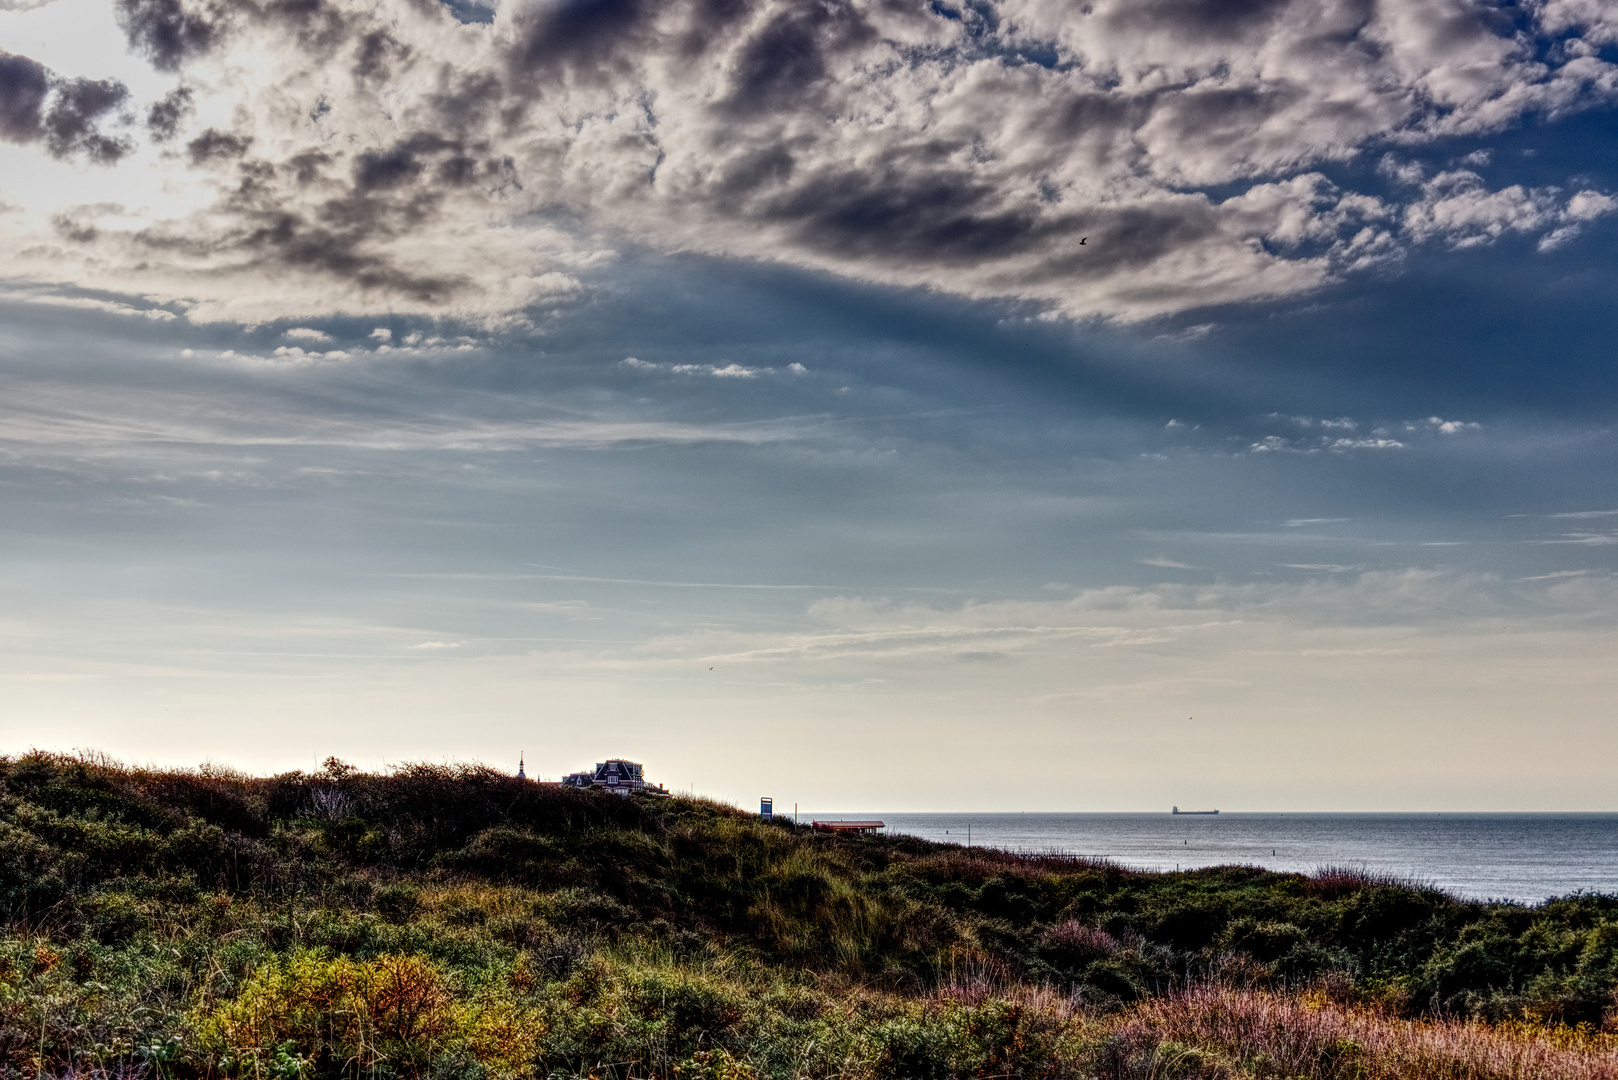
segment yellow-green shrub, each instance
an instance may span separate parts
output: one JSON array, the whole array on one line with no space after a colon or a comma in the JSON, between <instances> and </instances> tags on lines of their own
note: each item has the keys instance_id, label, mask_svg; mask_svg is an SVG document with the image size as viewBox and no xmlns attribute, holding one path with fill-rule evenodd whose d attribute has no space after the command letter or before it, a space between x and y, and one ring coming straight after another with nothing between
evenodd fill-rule
<instances>
[{"instance_id":1,"label":"yellow-green shrub","mask_svg":"<svg viewBox=\"0 0 1618 1080\"><path fill-rule=\"evenodd\" d=\"M372 1069L384 1064L397 1075L421 1075L435 1058L450 1053L468 1054L496 1075L527 1073L542 1024L539 1017L508 993L489 993L461 999L454 981L430 960L419 956L386 955L365 961L306 950L254 973L237 997L199 1020L201 1040L216 1052L225 1071L243 1072L278 1048L289 1044L322 1072Z\"/></svg>"}]
</instances>

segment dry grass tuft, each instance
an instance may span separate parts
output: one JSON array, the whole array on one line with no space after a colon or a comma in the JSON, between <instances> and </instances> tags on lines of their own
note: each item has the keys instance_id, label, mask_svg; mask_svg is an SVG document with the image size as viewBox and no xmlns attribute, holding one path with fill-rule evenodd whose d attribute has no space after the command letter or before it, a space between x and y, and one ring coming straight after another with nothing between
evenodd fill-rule
<instances>
[{"instance_id":1,"label":"dry grass tuft","mask_svg":"<svg viewBox=\"0 0 1618 1080\"><path fill-rule=\"evenodd\" d=\"M1319 866L1305 881L1305 895L1324 900L1336 900L1368 889L1381 888L1392 888L1420 892L1437 892L1435 883L1386 871L1371 870L1363 866L1341 864Z\"/></svg>"},{"instance_id":2,"label":"dry grass tuft","mask_svg":"<svg viewBox=\"0 0 1618 1080\"><path fill-rule=\"evenodd\" d=\"M1341 1004L1320 993L1289 996L1219 987L1204 987L1136 1006L1117 1032L1124 1039L1171 1042L1213 1051L1229 1070L1225 1075L1257 1073L1309 1080L1598 1080L1618 1080L1618 1038L1570 1028L1546 1028L1523 1023L1494 1025L1476 1021L1399 1019L1377 1009Z\"/></svg>"}]
</instances>

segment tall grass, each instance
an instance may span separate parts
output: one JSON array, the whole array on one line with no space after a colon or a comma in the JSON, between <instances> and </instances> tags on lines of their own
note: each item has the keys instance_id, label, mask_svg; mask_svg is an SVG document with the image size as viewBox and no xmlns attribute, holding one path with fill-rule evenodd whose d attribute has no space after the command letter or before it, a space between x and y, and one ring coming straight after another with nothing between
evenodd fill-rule
<instances>
[{"instance_id":1,"label":"tall grass","mask_svg":"<svg viewBox=\"0 0 1618 1080\"><path fill-rule=\"evenodd\" d=\"M1439 892L1437 885L1432 881L1412 875L1372 869L1360 864L1327 864L1319 867L1308 877L1305 887L1308 895L1328 900L1339 899L1368 889L1389 888L1412 892Z\"/></svg>"},{"instance_id":2,"label":"tall grass","mask_svg":"<svg viewBox=\"0 0 1618 1080\"><path fill-rule=\"evenodd\" d=\"M1344 1004L1317 993L1285 995L1215 986L1204 986L1138 1005L1117 1029L1118 1037L1150 1048L1169 1041L1201 1050L1207 1065L1228 1068L1230 1075L1260 1073L1314 1080L1519 1080L1613 1080L1618 1077L1618 1037L1576 1028L1551 1028L1519 1022L1500 1025L1465 1019L1409 1019L1389 1015L1385 1010Z\"/></svg>"},{"instance_id":3,"label":"tall grass","mask_svg":"<svg viewBox=\"0 0 1618 1080\"><path fill-rule=\"evenodd\" d=\"M582 1077L665 1080L1113 1077L1591 1077L1611 1075L1618 981L1618 898L1576 895L1535 907L1463 902L1425 886L1342 866L1303 876L1232 866L1156 875L1093 860L953 847L905 837L845 837L794 831L703 799L632 799L526 783L479 766L416 765L372 775L332 762L318 772L254 778L225 770L135 770L95 756L0 756L0 1080L45 1077L477 1078Z\"/></svg>"}]
</instances>

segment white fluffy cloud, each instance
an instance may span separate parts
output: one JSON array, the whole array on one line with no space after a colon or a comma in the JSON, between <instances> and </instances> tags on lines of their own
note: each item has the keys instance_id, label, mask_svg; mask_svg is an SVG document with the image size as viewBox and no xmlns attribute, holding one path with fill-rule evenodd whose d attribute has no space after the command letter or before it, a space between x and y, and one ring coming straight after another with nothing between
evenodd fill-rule
<instances>
[{"instance_id":1,"label":"white fluffy cloud","mask_svg":"<svg viewBox=\"0 0 1618 1080\"><path fill-rule=\"evenodd\" d=\"M577 275L625 238L657 247L777 260L872 281L1023 300L1066 315L1136 319L1205 305L1297 294L1419 242L1477 245L1512 232L1540 232L1551 247L1615 204L1601 192L1491 188L1472 170L1411 174L1403 203L1338 189L1319 170L1325 164L1563 112L1618 97L1618 70L1596 53L1615 31L1605 5L1559 0L1534 5L1515 26L1494 6L1459 0L1013 0L973 5L865 0L512 0L485 22L462 23L442 4L396 0L116 0L132 44L180 81L173 95L144 105L149 146L106 173L107 196L66 207L38 197L3 225L25 277L134 292L186 306L193 320L306 318L339 312L423 312L494 321L573 293ZM118 195L119 175L138 168L160 177L143 203Z\"/></svg>"},{"instance_id":2,"label":"white fluffy cloud","mask_svg":"<svg viewBox=\"0 0 1618 1080\"><path fill-rule=\"evenodd\" d=\"M1508 233L1545 232L1540 246L1546 249L1560 245L1576 235L1580 225L1611 212L1616 204L1611 197L1586 189L1567 197L1555 188L1526 189L1518 184L1491 191L1480 175L1467 169L1443 171L1434 177L1419 181L1420 197L1405 207L1403 223L1406 235L1417 241L1443 239L1458 249L1488 243Z\"/></svg>"},{"instance_id":3,"label":"white fluffy cloud","mask_svg":"<svg viewBox=\"0 0 1618 1080\"><path fill-rule=\"evenodd\" d=\"M1481 432L1483 426L1477 422L1447 419L1433 415L1425 419L1378 425L1364 425L1351 417L1325 418L1271 414L1260 419L1270 425L1280 425L1286 434L1268 433L1248 445L1247 452L1255 454L1340 454L1355 451L1406 450L1416 443L1437 436L1452 436Z\"/></svg>"}]
</instances>

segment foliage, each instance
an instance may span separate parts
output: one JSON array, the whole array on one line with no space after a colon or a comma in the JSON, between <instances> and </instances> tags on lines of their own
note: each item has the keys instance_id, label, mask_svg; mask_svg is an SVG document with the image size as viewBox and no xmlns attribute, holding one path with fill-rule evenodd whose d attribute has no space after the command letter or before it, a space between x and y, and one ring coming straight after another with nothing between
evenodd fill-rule
<instances>
[{"instance_id":1,"label":"foliage","mask_svg":"<svg viewBox=\"0 0 1618 1080\"><path fill-rule=\"evenodd\" d=\"M254 778L219 770L144 771L93 758L30 754L0 764L0 1077L575 1077L722 1080L803 1077L1615 1076L1618 898L1577 894L1534 907L1462 902L1429 888L1333 868L1309 877L1238 867L1170 874L1135 873L1103 862L969 850L903 838L805 834L704 800L622 797L524 782L480 767L411 766L379 776L330 760L320 773Z\"/></svg>"}]
</instances>

